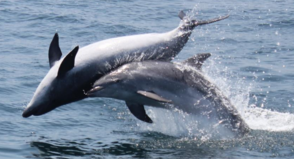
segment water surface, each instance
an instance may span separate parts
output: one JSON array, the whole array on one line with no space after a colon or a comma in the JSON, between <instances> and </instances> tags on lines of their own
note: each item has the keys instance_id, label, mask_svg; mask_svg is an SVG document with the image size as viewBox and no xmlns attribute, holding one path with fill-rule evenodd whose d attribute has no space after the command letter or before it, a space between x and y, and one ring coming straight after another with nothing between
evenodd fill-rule
<instances>
[{"instance_id":1,"label":"water surface","mask_svg":"<svg viewBox=\"0 0 294 159\"><path fill-rule=\"evenodd\" d=\"M294 75L293 71L294 61L294 8L292 0L230 1L218 1L206 0L190 1L186 0L178 1L134 1L67 1L2 1L0 3L0 103L0 158L112 158L116 157L127 158L133 157L144 158L293 158L294 144L293 130L294 126ZM187 44L174 61L180 61L201 52L209 52L213 54L203 67L204 74L219 87L228 96L239 111L244 119L253 130L249 135L239 139L217 140L210 139L209 135L197 136L195 122L192 116L176 111L148 108L148 113L156 124L150 125L137 120L132 116L124 103L116 100L97 98L84 100L63 106L45 115L24 119L21 115L39 83L49 70L48 55L48 47L55 32L59 32L61 50L65 54L77 45L81 47L97 41L114 37L137 34L168 31L177 27L180 21L177 15L180 10L184 10L197 19L206 19L230 13L230 18L220 22L196 28Z\"/></svg>"}]
</instances>

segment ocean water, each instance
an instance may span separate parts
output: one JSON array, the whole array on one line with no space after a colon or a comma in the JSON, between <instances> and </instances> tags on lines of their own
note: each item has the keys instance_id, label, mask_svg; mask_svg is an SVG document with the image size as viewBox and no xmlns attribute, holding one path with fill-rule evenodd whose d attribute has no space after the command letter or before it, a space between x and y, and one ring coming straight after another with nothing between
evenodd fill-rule
<instances>
[{"instance_id":1,"label":"ocean water","mask_svg":"<svg viewBox=\"0 0 294 159\"><path fill-rule=\"evenodd\" d=\"M104 158L294 158L294 30L294 6L292 0L269 0L219 1L205 0L191 1L187 0L175 1L164 0L160 1L111 0L95 1L54 1L32 1L0 0L0 7L0 140L0 158L40 158L53 159ZM250 134L242 138L232 139L212 139L205 135L198 137L193 117L178 111L148 108L147 112L155 123L150 125L137 120L131 114L123 102L117 100L98 98L86 99L60 107L49 113L42 116L26 118L21 117L22 112L32 96L37 86L49 70L48 55L48 47L55 32L59 32L61 50L65 54L77 45L81 47L97 41L120 36L157 32L165 32L177 27L180 21L177 15L180 10L188 12L190 16L199 19L213 18L222 15L230 14L229 18L223 21L208 25L195 28L190 40L174 61L180 61L198 53L209 52L213 55L206 62L203 67L204 74L228 96L252 130Z\"/></svg>"}]
</instances>

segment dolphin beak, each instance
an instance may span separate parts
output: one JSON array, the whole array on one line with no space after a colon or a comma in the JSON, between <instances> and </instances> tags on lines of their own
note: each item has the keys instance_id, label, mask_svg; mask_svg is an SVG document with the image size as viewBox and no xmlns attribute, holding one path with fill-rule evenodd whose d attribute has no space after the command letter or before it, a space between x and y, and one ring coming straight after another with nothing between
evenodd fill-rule
<instances>
[{"instance_id":1,"label":"dolphin beak","mask_svg":"<svg viewBox=\"0 0 294 159\"><path fill-rule=\"evenodd\" d=\"M30 102L27 106L25 110L23 112L22 116L25 118L29 117L33 115L37 116L42 115L50 111L56 107L50 107L46 105L41 105L37 103L33 102Z\"/></svg>"},{"instance_id":2,"label":"dolphin beak","mask_svg":"<svg viewBox=\"0 0 294 159\"><path fill-rule=\"evenodd\" d=\"M87 92L86 93L87 96L91 96L92 95L96 92L101 90L105 87L100 86L96 86Z\"/></svg>"},{"instance_id":3,"label":"dolphin beak","mask_svg":"<svg viewBox=\"0 0 294 159\"><path fill-rule=\"evenodd\" d=\"M229 17L229 15L225 15L227 16L221 16L221 17L208 20L200 21L194 20L194 24L195 26L208 24L211 23L212 23L223 20Z\"/></svg>"},{"instance_id":4,"label":"dolphin beak","mask_svg":"<svg viewBox=\"0 0 294 159\"><path fill-rule=\"evenodd\" d=\"M33 109L33 107L29 105L27 107L23 112L22 116L25 118L29 117L34 114L34 112L37 110Z\"/></svg>"}]
</instances>

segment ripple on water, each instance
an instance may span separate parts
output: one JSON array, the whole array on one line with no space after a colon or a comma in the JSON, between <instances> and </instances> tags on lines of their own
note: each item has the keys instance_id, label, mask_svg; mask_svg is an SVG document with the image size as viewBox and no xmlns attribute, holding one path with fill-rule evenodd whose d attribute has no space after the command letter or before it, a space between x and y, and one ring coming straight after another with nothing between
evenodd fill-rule
<instances>
[{"instance_id":1,"label":"ripple on water","mask_svg":"<svg viewBox=\"0 0 294 159\"><path fill-rule=\"evenodd\" d=\"M293 155L293 152L288 149L280 148L279 144L284 146L283 147L293 148L293 141L288 139L293 139L293 133L286 132L282 133L270 132L260 130L256 131L252 131L251 134L240 139L215 141L213 140L202 141L197 139L181 138L175 138L153 132L138 134L136 134L144 138L130 138L126 140L120 140L109 142L102 142L97 139L85 138L81 139L69 140L64 139L58 140L53 140L46 138L39 138L39 140L30 142L30 146L39 150L41 152L33 154L40 157L69 156L73 156L88 157L92 156L109 157L113 156L127 158L131 157L146 158L155 158L165 156L165 158L184 157L195 156L200 158L221 157L225 157L229 155L238 156L243 155L245 152L248 156L255 157L271 157L274 151L277 156L286 156ZM283 138L278 138L279 134L283 134Z\"/></svg>"},{"instance_id":2,"label":"ripple on water","mask_svg":"<svg viewBox=\"0 0 294 159\"><path fill-rule=\"evenodd\" d=\"M253 72L257 73L270 72L271 70L267 68L255 66L247 66L245 67L241 67L240 70L243 71L252 73Z\"/></svg>"},{"instance_id":3,"label":"ripple on water","mask_svg":"<svg viewBox=\"0 0 294 159\"><path fill-rule=\"evenodd\" d=\"M222 1L168 1L67 1L0 1L0 38L0 61L0 112L1 116L0 121L0 158L121 158L252 158L268 158L272 157L287 158L293 158L293 135L294 112L293 87L293 36L293 6L291 0L271 1L236 1L232 3L226 3ZM210 52L215 56L209 59L204 72L213 81L228 95L236 107L247 110L245 117L254 130L246 137L232 140L203 140L193 135L192 127L185 123L194 122L193 118L187 118L174 127L175 121L165 119L173 117L157 111L156 117L162 117L163 124L155 128L140 127L137 120L129 111L123 102L106 99L87 99L62 106L43 116L34 116L24 119L21 114L39 83L49 70L48 61L48 47L53 35L57 30L60 34L60 45L65 54L76 44L82 46L100 40L123 35L152 32L164 32L175 28L179 24L178 11L182 9L186 11L195 7L194 13L196 19L206 19L225 14L229 12L232 16L224 21L196 28L192 35L195 39L189 41L177 58L184 59L196 52ZM249 103L258 108L246 109ZM184 117L179 115L172 119L176 121Z\"/></svg>"}]
</instances>

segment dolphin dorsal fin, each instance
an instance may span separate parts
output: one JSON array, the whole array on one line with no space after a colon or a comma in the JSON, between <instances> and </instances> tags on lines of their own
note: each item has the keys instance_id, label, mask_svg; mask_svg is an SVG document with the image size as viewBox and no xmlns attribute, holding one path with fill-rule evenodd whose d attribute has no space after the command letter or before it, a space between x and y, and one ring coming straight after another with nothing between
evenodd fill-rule
<instances>
[{"instance_id":1,"label":"dolphin dorsal fin","mask_svg":"<svg viewBox=\"0 0 294 159\"><path fill-rule=\"evenodd\" d=\"M49 47L49 51L48 54L49 58L49 62L50 68L53 67L55 62L60 60L60 59L62 55L62 54L61 50L59 46L59 40L58 33L55 33L55 34L53 38Z\"/></svg>"},{"instance_id":2,"label":"dolphin dorsal fin","mask_svg":"<svg viewBox=\"0 0 294 159\"><path fill-rule=\"evenodd\" d=\"M137 90L137 93L145 97L155 100L159 102L166 103L171 103L172 101L159 96L160 95L158 95L153 92L143 91L139 90L138 92Z\"/></svg>"},{"instance_id":3,"label":"dolphin dorsal fin","mask_svg":"<svg viewBox=\"0 0 294 159\"><path fill-rule=\"evenodd\" d=\"M73 68L74 66L75 57L79 49L79 46L76 46L73 50L66 55L60 65L58 72L57 77L61 77L65 75L66 73L67 72Z\"/></svg>"},{"instance_id":4,"label":"dolphin dorsal fin","mask_svg":"<svg viewBox=\"0 0 294 159\"><path fill-rule=\"evenodd\" d=\"M211 54L209 53L200 53L202 54L198 54L190 58L189 58L182 63L185 64L198 68L196 69L201 69L203 63L207 58L211 56Z\"/></svg>"},{"instance_id":5,"label":"dolphin dorsal fin","mask_svg":"<svg viewBox=\"0 0 294 159\"><path fill-rule=\"evenodd\" d=\"M186 15L183 10L181 10L178 15L178 16L182 21Z\"/></svg>"},{"instance_id":6,"label":"dolphin dorsal fin","mask_svg":"<svg viewBox=\"0 0 294 159\"><path fill-rule=\"evenodd\" d=\"M149 123L153 123L153 122L149 116L147 115L145 110L144 105L140 104L127 101L126 100L126 105L127 105L131 113L138 119L145 122Z\"/></svg>"}]
</instances>

